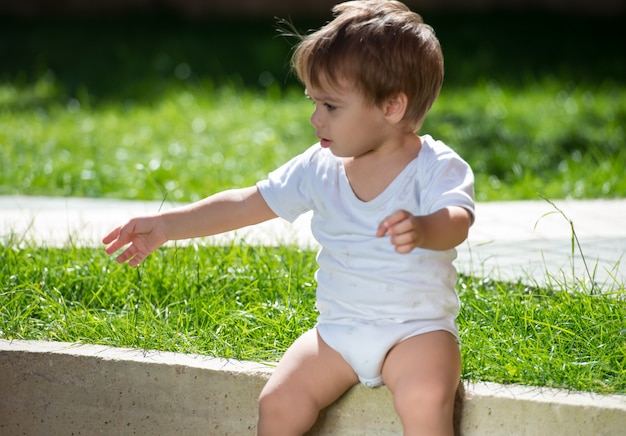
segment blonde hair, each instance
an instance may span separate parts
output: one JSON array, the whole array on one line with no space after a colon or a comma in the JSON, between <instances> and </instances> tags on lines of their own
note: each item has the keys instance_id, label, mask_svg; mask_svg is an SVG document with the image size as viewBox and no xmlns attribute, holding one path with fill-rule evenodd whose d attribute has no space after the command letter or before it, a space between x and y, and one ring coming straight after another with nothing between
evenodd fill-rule
<instances>
[{"instance_id":1,"label":"blonde hair","mask_svg":"<svg viewBox=\"0 0 626 436\"><path fill-rule=\"evenodd\" d=\"M313 33L301 37L292 57L292 66L301 81L317 88L324 83L338 87L340 81L346 81L362 93L368 103L380 106L388 99L402 93L406 94L408 102L404 120L410 123L414 131L418 130L440 91L443 81L443 57L439 43L432 28L423 22L421 16L413 12L401 2L384 0L350 1L336 5L333 9L334 19Z\"/></svg>"}]
</instances>

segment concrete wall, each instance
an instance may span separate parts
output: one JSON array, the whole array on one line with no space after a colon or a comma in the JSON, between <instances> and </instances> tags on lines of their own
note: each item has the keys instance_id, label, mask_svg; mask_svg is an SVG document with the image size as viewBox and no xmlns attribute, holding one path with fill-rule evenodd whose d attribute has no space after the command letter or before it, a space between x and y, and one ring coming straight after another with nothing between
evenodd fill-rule
<instances>
[{"instance_id":1,"label":"concrete wall","mask_svg":"<svg viewBox=\"0 0 626 436\"><path fill-rule=\"evenodd\" d=\"M50 342L0 340L0 435L116 434L254 435L256 422L256 399L272 370L269 365L180 354ZM538 435L574 435L614 436L622 433L626 427L626 397L585 394L535 388L509 387L491 384L467 385L467 396L462 428L465 436ZM401 426L392 406L391 395L386 388L370 389L357 385L323 413L311 434L318 435L401 435Z\"/></svg>"}]
</instances>

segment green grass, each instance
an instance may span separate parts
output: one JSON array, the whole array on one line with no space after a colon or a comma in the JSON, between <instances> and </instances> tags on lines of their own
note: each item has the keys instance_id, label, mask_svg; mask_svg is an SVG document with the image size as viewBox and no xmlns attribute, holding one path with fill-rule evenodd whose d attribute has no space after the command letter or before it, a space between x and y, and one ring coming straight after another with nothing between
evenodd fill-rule
<instances>
[{"instance_id":1,"label":"green grass","mask_svg":"<svg viewBox=\"0 0 626 436\"><path fill-rule=\"evenodd\" d=\"M0 281L3 285L0 295L0 337L8 339L29 339L80 342L201 354L257 361L276 361L293 341L315 323L314 296L315 252L291 247L253 247L242 245L219 247L198 245L160 250L136 270L116 264L99 249L78 248L56 249L1 245L0 250ZM466 379L564 388L605 393L626 393L626 294L623 288L613 293L570 292L560 289L533 289L523 285L460 277L458 288L462 304L459 322Z\"/></svg>"},{"instance_id":2,"label":"green grass","mask_svg":"<svg viewBox=\"0 0 626 436\"><path fill-rule=\"evenodd\" d=\"M546 79L524 88L523 92L513 86L506 86L493 81L478 84L471 88L445 93L436 104L424 128L449 142L472 166L476 175L476 196L478 201L553 198L592 198L625 197L626 184L620 170L626 162L625 138L626 102L624 85L608 84L598 88L567 85L552 79Z\"/></svg>"},{"instance_id":3,"label":"green grass","mask_svg":"<svg viewBox=\"0 0 626 436\"><path fill-rule=\"evenodd\" d=\"M253 183L279 164L314 142L313 130L308 124L311 108L296 89L278 97L260 96L254 92L224 86L216 90L200 88L174 92L149 106L102 105L94 109L59 105L41 111L15 112L2 114L4 129L0 132L1 150L0 193L129 198L158 200L166 193L174 200L195 200L211 192ZM545 83L520 94L494 83L485 83L460 92L443 92L423 130L455 147L473 166L477 179L477 200L537 199L540 195L550 198L568 198L623 197L626 193L626 180L620 174L626 163L623 126L626 122L626 89L615 86L601 92L576 89L568 93L557 83ZM16 100L20 93L4 88L4 95L15 93Z\"/></svg>"},{"instance_id":4,"label":"green grass","mask_svg":"<svg viewBox=\"0 0 626 436\"><path fill-rule=\"evenodd\" d=\"M236 246L223 248L198 246L164 250L152 256L138 270L118 265L97 249L48 249L44 248L20 249L8 245L0 247L2 293L1 294L0 336L9 339L31 339L97 343L110 345L206 354L250 360L277 360L288 345L315 322L313 281L314 253L289 247L275 248Z\"/></svg>"},{"instance_id":5,"label":"green grass","mask_svg":"<svg viewBox=\"0 0 626 436\"><path fill-rule=\"evenodd\" d=\"M180 201L196 200L210 193L237 186L253 184L277 166L315 142L312 128L308 122L312 108L299 89L260 91L205 84L190 86L177 86L151 104L103 103L92 108L72 99L68 104L54 103L36 109L0 111L0 145L0 194L23 194L125 198L159 200L167 194L169 199ZM466 158L475 170L477 199L481 201L548 198L569 198L623 197L626 193L626 179L621 175L626 163L625 131L626 119L626 86L611 84L595 90L582 87L569 89L559 82L546 80L518 93L514 87L487 81L467 89L443 91L422 131L444 140ZM29 90L0 85L0 99L18 102L27 91L41 99L56 92L54 78L44 78Z\"/></svg>"},{"instance_id":6,"label":"green grass","mask_svg":"<svg viewBox=\"0 0 626 436\"><path fill-rule=\"evenodd\" d=\"M223 87L218 90L176 90L149 106L122 106L112 103L89 109L54 106L44 111L32 110L5 115L6 127L0 134L0 142L9 145L0 151L0 193L14 193L162 200L166 194L170 200L195 200L220 190L254 183L297 151L298 145L313 144L313 130L305 127L307 116L300 97L261 98L251 92Z\"/></svg>"},{"instance_id":7,"label":"green grass","mask_svg":"<svg viewBox=\"0 0 626 436\"><path fill-rule=\"evenodd\" d=\"M543 386L607 393L626 393L626 305L624 288L615 292L595 294L583 291L571 291L567 288L535 289L519 284L501 283L462 277L459 284L459 292L463 308L458 321L463 343L464 377L475 380Z\"/></svg>"}]
</instances>

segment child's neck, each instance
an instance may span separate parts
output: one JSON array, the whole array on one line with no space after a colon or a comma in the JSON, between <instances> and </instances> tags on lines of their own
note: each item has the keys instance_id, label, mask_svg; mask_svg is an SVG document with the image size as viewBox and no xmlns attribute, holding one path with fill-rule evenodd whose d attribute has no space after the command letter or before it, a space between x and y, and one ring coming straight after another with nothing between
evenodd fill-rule
<instances>
[{"instance_id":1,"label":"child's neck","mask_svg":"<svg viewBox=\"0 0 626 436\"><path fill-rule=\"evenodd\" d=\"M361 200L367 202L372 200L379 196L404 169L407 165L417 157L421 149L421 140L418 136L413 135L395 146L382 147L359 156L343 159L346 175L354 193Z\"/></svg>"}]
</instances>

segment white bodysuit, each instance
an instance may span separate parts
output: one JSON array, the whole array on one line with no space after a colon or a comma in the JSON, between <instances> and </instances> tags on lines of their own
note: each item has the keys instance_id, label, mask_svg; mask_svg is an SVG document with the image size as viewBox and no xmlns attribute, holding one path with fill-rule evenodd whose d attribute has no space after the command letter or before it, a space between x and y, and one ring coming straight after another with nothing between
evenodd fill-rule
<instances>
[{"instance_id":1,"label":"white bodysuit","mask_svg":"<svg viewBox=\"0 0 626 436\"><path fill-rule=\"evenodd\" d=\"M318 264L316 306L319 312L317 328L322 339L345 358L366 386L382 385L381 369L386 355L393 346L409 337L435 330L445 330L459 337L455 320L459 310L459 301L455 289L457 274L452 262L456 257L456 250L436 251L417 248L406 254L398 254L388 237L376 237L377 228L386 217L399 210L406 210L415 215L427 215L449 206L461 206L474 213L473 188L473 174L468 164L446 145L427 135L422 137L422 147L419 153L378 197L368 202L357 199L346 176L342 160L317 144L269 174L268 178L257 183L261 194L271 209L279 216L291 222L303 213L313 210L311 225L312 233L321 246L317 259Z\"/></svg>"}]
</instances>

